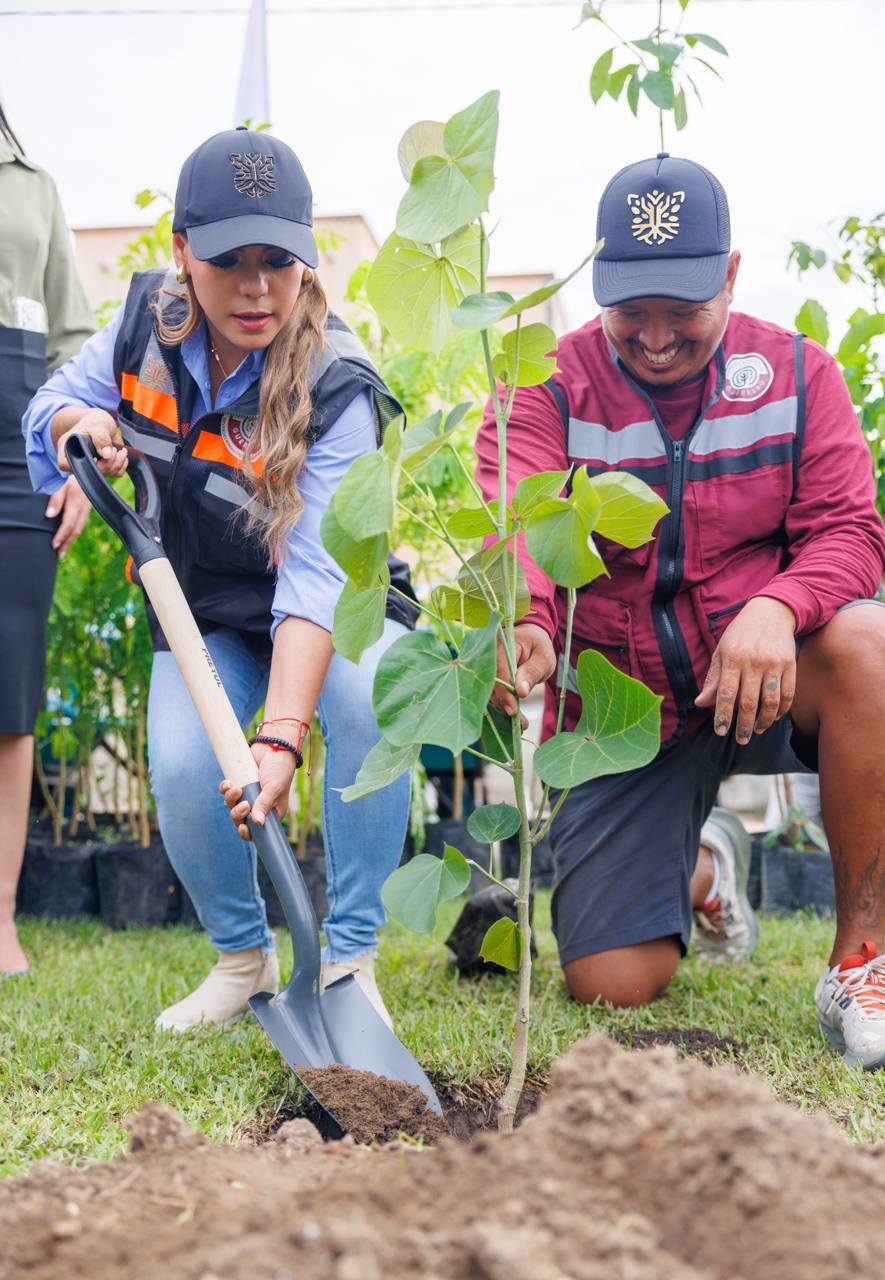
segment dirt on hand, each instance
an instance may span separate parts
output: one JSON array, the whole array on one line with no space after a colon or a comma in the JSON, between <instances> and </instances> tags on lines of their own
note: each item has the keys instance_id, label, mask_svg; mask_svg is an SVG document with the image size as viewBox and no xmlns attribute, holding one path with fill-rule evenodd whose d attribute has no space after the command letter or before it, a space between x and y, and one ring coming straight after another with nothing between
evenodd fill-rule
<instances>
[{"instance_id":1,"label":"dirt on hand","mask_svg":"<svg viewBox=\"0 0 885 1280\"><path fill-rule=\"evenodd\" d=\"M885 1148L854 1148L828 1120L779 1105L761 1083L732 1069L679 1060L671 1047L629 1054L601 1036L573 1047L552 1070L549 1094L511 1137L480 1133L468 1145L445 1139L434 1151L392 1145L377 1150L350 1140L317 1146L299 1123L262 1147L237 1148L159 1141L112 1163L71 1170L41 1164L29 1176L0 1183L0 1280L78 1280L82 1277L141 1280L434 1280L837 1280L880 1273L885 1240Z\"/></svg>"}]
</instances>

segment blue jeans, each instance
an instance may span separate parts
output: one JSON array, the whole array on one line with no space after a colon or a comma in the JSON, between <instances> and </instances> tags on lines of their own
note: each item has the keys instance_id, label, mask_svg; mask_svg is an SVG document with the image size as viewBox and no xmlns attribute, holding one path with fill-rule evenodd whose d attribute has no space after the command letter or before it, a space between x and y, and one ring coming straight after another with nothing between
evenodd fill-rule
<instances>
[{"instance_id":1,"label":"blue jeans","mask_svg":"<svg viewBox=\"0 0 885 1280\"><path fill-rule=\"evenodd\" d=\"M256 848L238 837L218 787L222 775L171 652L155 653L148 706L149 764L160 829L168 855L215 947L226 952L259 947L266 951L274 947L256 877ZM382 790L350 804L343 804L338 790L351 784L367 752L380 737L371 703L374 674L381 654L406 628L388 618L382 638L365 653L358 667L334 653L319 699L318 714L326 748L322 809L330 913L323 923L330 960L346 961L377 945L377 930L386 922L380 895L382 884L399 862L408 821L411 782L407 773ZM239 721L246 728L265 699L270 663L256 660L238 632L221 628L204 639Z\"/></svg>"}]
</instances>

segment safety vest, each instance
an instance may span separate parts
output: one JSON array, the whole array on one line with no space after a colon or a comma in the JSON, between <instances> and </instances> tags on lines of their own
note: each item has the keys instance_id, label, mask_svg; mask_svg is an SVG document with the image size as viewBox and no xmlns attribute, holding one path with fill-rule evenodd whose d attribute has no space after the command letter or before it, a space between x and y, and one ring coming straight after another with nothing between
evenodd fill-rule
<instances>
[{"instance_id":1,"label":"safety vest","mask_svg":"<svg viewBox=\"0 0 885 1280\"><path fill-rule=\"evenodd\" d=\"M192 419L199 392L185 365L180 346L160 341L151 302L158 298L170 323L180 320L185 305L173 273L161 269L137 274L132 278L114 351L114 373L120 392L117 424L126 443L147 455L162 493L161 530L164 547L202 632L226 625L247 634L257 651L269 652L275 579L261 538L245 530L245 518L256 506L244 472L244 456L257 421L262 378L258 377L230 407ZM402 410L376 371L362 344L341 320L330 313L326 323L325 345L310 377L313 408L306 436L309 447L321 438L361 390L371 393L379 443L384 426ZM418 610L391 592L386 614L412 627ZM391 582L412 596L407 565L391 556ZM168 648L146 600L155 648ZM159 294L162 285L179 296Z\"/></svg>"},{"instance_id":2,"label":"safety vest","mask_svg":"<svg viewBox=\"0 0 885 1280\"><path fill-rule=\"evenodd\" d=\"M581 649L593 648L664 697L662 739L673 743L684 732L722 630L748 599L761 591L786 565L784 521L798 475L805 427L805 388L803 337L739 313L731 313L723 340L708 368L700 415L686 438L675 442L664 427L650 394L630 376L608 343L598 318L564 338L557 351L558 373L546 385L560 408L570 462L594 475L624 470L647 482L671 508L656 529L653 541L632 550L600 538L594 540L609 572L579 592L569 662L569 688L575 690L574 667ZM559 672L550 686L563 680L566 597L560 590L556 603L560 621ZM548 686L546 732L553 730L558 689ZM581 707L576 695L567 696L566 723L573 726Z\"/></svg>"}]
</instances>

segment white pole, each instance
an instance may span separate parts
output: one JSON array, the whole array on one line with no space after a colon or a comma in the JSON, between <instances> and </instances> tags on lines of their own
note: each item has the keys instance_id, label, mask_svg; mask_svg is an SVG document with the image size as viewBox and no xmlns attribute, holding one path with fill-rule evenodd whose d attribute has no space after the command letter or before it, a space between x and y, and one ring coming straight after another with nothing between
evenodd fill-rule
<instances>
[{"instance_id":1,"label":"white pole","mask_svg":"<svg viewBox=\"0 0 885 1280\"><path fill-rule=\"evenodd\" d=\"M251 128L270 123L269 85L267 67L266 10L266 0L252 0L248 16L235 112L234 125L239 126L249 121Z\"/></svg>"}]
</instances>

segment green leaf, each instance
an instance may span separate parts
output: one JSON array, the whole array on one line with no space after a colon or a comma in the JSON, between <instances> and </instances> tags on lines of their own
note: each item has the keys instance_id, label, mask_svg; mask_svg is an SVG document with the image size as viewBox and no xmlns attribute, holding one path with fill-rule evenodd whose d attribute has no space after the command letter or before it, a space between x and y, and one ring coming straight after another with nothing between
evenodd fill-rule
<instances>
[{"instance_id":1,"label":"green leaf","mask_svg":"<svg viewBox=\"0 0 885 1280\"><path fill-rule=\"evenodd\" d=\"M635 117L638 112L638 105L640 90L640 82L639 73L637 70L630 79L627 89L627 102L630 109Z\"/></svg>"},{"instance_id":2,"label":"green leaf","mask_svg":"<svg viewBox=\"0 0 885 1280\"><path fill-rule=\"evenodd\" d=\"M668 513L670 507L644 482L627 472L611 472L592 477L590 484L600 501L601 507L595 528L597 533L625 547L635 548L649 541L659 520Z\"/></svg>"},{"instance_id":3,"label":"green leaf","mask_svg":"<svg viewBox=\"0 0 885 1280\"><path fill-rule=\"evenodd\" d=\"M358 541L380 534L387 534L392 530L394 521L394 505L399 467L384 451L380 450L357 458L346 471L334 494L332 502L338 522L346 534Z\"/></svg>"},{"instance_id":4,"label":"green leaf","mask_svg":"<svg viewBox=\"0 0 885 1280\"><path fill-rule=\"evenodd\" d=\"M582 5L580 18L578 26L582 24L586 21L595 20L601 20L601 4L594 3L593 0L586 0Z\"/></svg>"},{"instance_id":5,"label":"green leaf","mask_svg":"<svg viewBox=\"0 0 885 1280\"><path fill-rule=\"evenodd\" d=\"M457 327L464 330L484 329L500 320L515 316L530 308L538 305L553 296L576 276L601 250L603 242L599 240L589 255L568 276L553 281L516 300L507 292L475 294L466 298L454 311L454 322Z\"/></svg>"},{"instance_id":6,"label":"green leaf","mask_svg":"<svg viewBox=\"0 0 885 1280\"><path fill-rule=\"evenodd\" d=\"M661 69L669 69L674 65L683 50L680 44L647 39L642 39L631 42L637 47L655 56Z\"/></svg>"},{"instance_id":7,"label":"green leaf","mask_svg":"<svg viewBox=\"0 0 885 1280\"><path fill-rule=\"evenodd\" d=\"M560 495L568 479L570 471L558 471L538 472L519 481L514 491L511 504L514 515L520 520L525 521L540 503Z\"/></svg>"},{"instance_id":8,"label":"green leaf","mask_svg":"<svg viewBox=\"0 0 885 1280\"><path fill-rule=\"evenodd\" d=\"M441 122L427 120L417 122L407 129L400 141L398 149L398 162L406 182L410 182L415 164L426 156L443 154L444 148L444 138L445 124Z\"/></svg>"},{"instance_id":9,"label":"green leaf","mask_svg":"<svg viewBox=\"0 0 885 1280\"><path fill-rule=\"evenodd\" d=\"M483 724L481 743L484 754L501 763L509 763L512 759L512 746L513 720L490 704L486 709Z\"/></svg>"},{"instance_id":10,"label":"green leaf","mask_svg":"<svg viewBox=\"0 0 885 1280\"><path fill-rule=\"evenodd\" d=\"M505 566L511 585L516 574L515 619L530 611L531 599L522 565L514 562L515 553L507 541L499 541L470 557L459 572L454 584L442 584L431 593L431 604L442 617L463 622L467 627L486 627L494 611L488 603L474 575L478 577L501 611L503 607Z\"/></svg>"},{"instance_id":11,"label":"green leaf","mask_svg":"<svg viewBox=\"0 0 885 1280\"><path fill-rule=\"evenodd\" d=\"M429 854L419 854L393 872L385 882L381 893L383 905L390 916L415 932L430 933L435 927L437 910L442 903L460 896L469 885L470 869L462 853L446 844L443 859Z\"/></svg>"},{"instance_id":12,"label":"green leaf","mask_svg":"<svg viewBox=\"0 0 885 1280\"><path fill-rule=\"evenodd\" d=\"M678 0L680 7L683 12L687 9L690 0Z\"/></svg>"},{"instance_id":13,"label":"green leaf","mask_svg":"<svg viewBox=\"0 0 885 1280\"><path fill-rule=\"evenodd\" d=\"M455 334L451 310L477 288L480 281L480 237L478 226L469 226L442 241L438 250L431 246L406 239L394 232L383 244L367 277L366 292L381 321L397 341L407 346L437 353Z\"/></svg>"},{"instance_id":14,"label":"green leaf","mask_svg":"<svg viewBox=\"0 0 885 1280\"><path fill-rule=\"evenodd\" d=\"M834 272L839 280L843 283L848 284L852 278L852 270L849 264L844 262L833 262L833 268ZM817 263L814 265L823 265L823 263Z\"/></svg>"},{"instance_id":15,"label":"green leaf","mask_svg":"<svg viewBox=\"0 0 885 1280\"><path fill-rule=\"evenodd\" d=\"M516 922L508 917L503 917L490 926L483 939L480 949L480 957L487 962L496 963L507 970L518 971L522 954L522 938Z\"/></svg>"},{"instance_id":16,"label":"green leaf","mask_svg":"<svg viewBox=\"0 0 885 1280\"><path fill-rule=\"evenodd\" d=\"M526 547L533 559L557 585L577 588L585 585L607 571L595 548L591 535L594 527L593 519L572 502L565 499L552 499L537 505L531 515L526 532Z\"/></svg>"},{"instance_id":17,"label":"green leaf","mask_svg":"<svg viewBox=\"0 0 885 1280\"><path fill-rule=\"evenodd\" d=\"M477 508L463 508L454 512L452 516L446 521L446 529L453 538L471 538L482 537L496 532L496 526L485 507ZM497 510L497 502L489 505L491 510Z\"/></svg>"},{"instance_id":18,"label":"green leaf","mask_svg":"<svg viewBox=\"0 0 885 1280\"><path fill-rule=\"evenodd\" d=\"M558 788L570 788L594 778L642 767L655 758L660 746L660 710L662 698L654 694L643 684L619 671L595 650L587 649L580 654L577 665L577 684L582 703L582 713L574 732L559 733L541 745L534 754L534 769L543 782Z\"/></svg>"},{"instance_id":19,"label":"green leaf","mask_svg":"<svg viewBox=\"0 0 885 1280\"><path fill-rule=\"evenodd\" d=\"M571 502L585 514L592 523L592 527L595 528L601 513L601 500L591 482L585 466L576 469L573 480Z\"/></svg>"},{"instance_id":20,"label":"green leaf","mask_svg":"<svg viewBox=\"0 0 885 1280\"><path fill-rule=\"evenodd\" d=\"M795 323L797 330L826 347L829 337L829 327L827 311L820 303L813 299L807 299L796 316Z\"/></svg>"},{"instance_id":21,"label":"green leaf","mask_svg":"<svg viewBox=\"0 0 885 1280\"><path fill-rule=\"evenodd\" d=\"M394 746L422 743L439 745L457 754L480 737L485 709L494 686L498 619L496 614L485 628L467 633L459 653L453 655L445 644L429 631L419 630L400 637L381 656L374 683L373 704L379 728Z\"/></svg>"},{"instance_id":22,"label":"green leaf","mask_svg":"<svg viewBox=\"0 0 885 1280\"><path fill-rule=\"evenodd\" d=\"M341 791L341 798L344 803L350 803L393 783L405 772L416 764L420 751L420 744L410 744L404 747L395 747L382 737L371 749L366 756L353 784Z\"/></svg>"},{"instance_id":23,"label":"green leaf","mask_svg":"<svg viewBox=\"0 0 885 1280\"><path fill-rule=\"evenodd\" d=\"M657 70L646 74L643 78L640 86L642 90L654 105L661 110L673 109L675 97L672 76L669 71Z\"/></svg>"},{"instance_id":24,"label":"green leaf","mask_svg":"<svg viewBox=\"0 0 885 1280\"><path fill-rule=\"evenodd\" d=\"M674 101L674 119L677 131L685 128L688 121L688 117L686 97L684 89L680 88L676 94Z\"/></svg>"},{"instance_id":25,"label":"green leaf","mask_svg":"<svg viewBox=\"0 0 885 1280\"><path fill-rule=\"evenodd\" d=\"M467 822L468 833L477 841L490 844L508 838L519 830L522 819L517 808L507 803L499 803L484 806L473 811L469 816Z\"/></svg>"},{"instance_id":26,"label":"green leaf","mask_svg":"<svg viewBox=\"0 0 885 1280\"><path fill-rule=\"evenodd\" d=\"M728 57L728 50L722 43L713 37L702 33L694 32L690 34L692 40L702 44L720 54ZM685 39L689 40L689 34L686 34Z\"/></svg>"},{"instance_id":27,"label":"green leaf","mask_svg":"<svg viewBox=\"0 0 885 1280\"><path fill-rule=\"evenodd\" d=\"M358 587L369 587L386 562L389 549L389 540L386 532L360 540L353 539L341 526L335 514L333 503L329 503L323 515L320 528L321 539L325 548L348 576Z\"/></svg>"},{"instance_id":28,"label":"green leaf","mask_svg":"<svg viewBox=\"0 0 885 1280\"><path fill-rule=\"evenodd\" d=\"M526 387L544 384L558 369L555 357L557 341L554 331L545 324L534 323L526 326L520 326L504 335L501 353L495 357L493 364L495 375L508 386Z\"/></svg>"},{"instance_id":29,"label":"green leaf","mask_svg":"<svg viewBox=\"0 0 885 1280\"><path fill-rule=\"evenodd\" d=\"M384 564L374 583L367 587L360 587L349 579L345 586L335 608L332 636L334 649L353 663L358 663L364 651L381 638L383 634L390 577L388 566Z\"/></svg>"},{"instance_id":30,"label":"green leaf","mask_svg":"<svg viewBox=\"0 0 885 1280\"><path fill-rule=\"evenodd\" d=\"M843 338L836 353L836 359L840 364L846 361L874 338L885 334L885 313L870 313L860 308L852 314L850 328Z\"/></svg>"},{"instance_id":31,"label":"green leaf","mask_svg":"<svg viewBox=\"0 0 885 1280\"><path fill-rule=\"evenodd\" d=\"M494 185L493 167L498 124L498 91L492 91L452 117L444 127L443 152L418 159L411 173L410 185L401 202L397 214L396 229L400 236L426 244L438 242L471 223L488 208L488 200Z\"/></svg>"},{"instance_id":32,"label":"green leaf","mask_svg":"<svg viewBox=\"0 0 885 1280\"><path fill-rule=\"evenodd\" d=\"M617 102L626 82L634 73L637 69L639 64L635 63L629 63L609 75L607 90L610 96Z\"/></svg>"},{"instance_id":33,"label":"green leaf","mask_svg":"<svg viewBox=\"0 0 885 1280\"><path fill-rule=\"evenodd\" d=\"M592 101L595 105L606 91L615 48L609 48L598 57L591 71L589 86Z\"/></svg>"}]
</instances>

